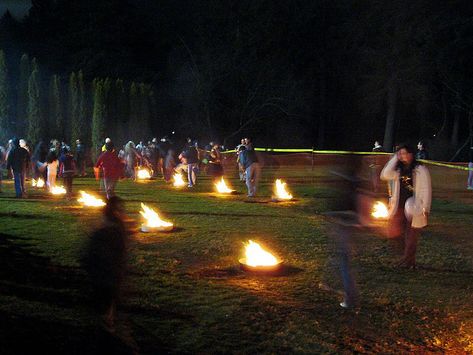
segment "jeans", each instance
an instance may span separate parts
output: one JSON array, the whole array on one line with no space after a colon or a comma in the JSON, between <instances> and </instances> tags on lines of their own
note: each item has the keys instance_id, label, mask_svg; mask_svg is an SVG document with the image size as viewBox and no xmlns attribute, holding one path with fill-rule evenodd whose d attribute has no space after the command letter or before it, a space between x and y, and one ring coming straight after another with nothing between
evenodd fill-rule
<instances>
[{"instance_id":1,"label":"jeans","mask_svg":"<svg viewBox=\"0 0 473 355\"><path fill-rule=\"evenodd\" d=\"M24 182L25 180L25 176L23 172L13 172L14 177L14 181L16 196L18 198L22 197L25 192Z\"/></svg>"},{"instance_id":2,"label":"jeans","mask_svg":"<svg viewBox=\"0 0 473 355\"><path fill-rule=\"evenodd\" d=\"M257 185L259 181L261 173L261 169L258 163L254 163L247 167L246 170L246 183L248 191L248 196L253 198L256 194Z\"/></svg>"},{"instance_id":3,"label":"jeans","mask_svg":"<svg viewBox=\"0 0 473 355\"><path fill-rule=\"evenodd\" d=\"M107 199L109 199L116 194L114 192L117 183L117 179L115 178L104 178L103 180L104 184L104 188L106 193Z\"/></svg>"},{"instance_id":4,"label":"jeans","mask_svg":"<svg viewBox=\"0 0 473 355\"><path fill-rule=\"evenodd\" d=\"M192 164L187 164L188 182L188 186L191 187L196 184L196 173L198 166L198 164L194 163Z\"/></svg>"}]
</instances>

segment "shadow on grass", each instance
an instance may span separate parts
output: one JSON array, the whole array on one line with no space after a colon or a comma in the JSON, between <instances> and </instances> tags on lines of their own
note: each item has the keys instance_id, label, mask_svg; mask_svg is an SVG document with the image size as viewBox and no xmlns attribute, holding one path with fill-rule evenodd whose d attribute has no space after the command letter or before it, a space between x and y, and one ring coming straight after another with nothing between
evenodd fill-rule
<instances>
[{"instance_id":1,"label":"shadow on grass","mask_svg":"<svg viewBox=\"0 0 473 355\"><path fill-rule=\"evenodd\" d=\"M295 216L285 216L269 214L265 214L237 213L232 212L228 213L206 212L201 212L195 211L189 212L191 211L187 212L170 212L167 214L172 215L196 215L209 216L232 217L253 217L257 218L261 217L270 218L288 218L295 219L299 217Z\"/></svg>"},{"instance_id":2,"label":"shadow on grass","mask_svg":"<svg viewBox=\"0 0 473 355\"><path fill-rule=\"evenodd\" d=\"M278 270L272 271L257 272L253 271L246 271L242 270L239 266L233 266L225 268L219 268L203 269L198 271L193 274L194 277L201 278L211 278L222 279L226 278L247 276L250 277L283 277L295 275L300 273L304 271L303 269L290 265L283 264Z\"/></svg>"}]
</instances>

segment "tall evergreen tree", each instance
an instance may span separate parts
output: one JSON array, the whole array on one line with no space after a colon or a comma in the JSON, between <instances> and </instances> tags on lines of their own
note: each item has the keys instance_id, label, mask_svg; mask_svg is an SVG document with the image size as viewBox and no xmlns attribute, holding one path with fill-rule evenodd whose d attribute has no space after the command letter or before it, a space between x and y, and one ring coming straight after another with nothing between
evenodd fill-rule
<instances>
[{"instance_id":1,"label":"tall evergreen tree","mask_svg":"<svg viewBox=\"0 0 473 355\"><path fill-rule=\"evenodd\" d=\"M23 133L27 123L28 92L28 84L29 78L31 74L31 65L30 60L27 54L23 54L20 61L20 66L19 79L17 91L17 102L16 123L18 134L22 134Z\"/></svg>"},{"instance_id":2,"label":"tall evergreen tree","mask_svg":"<svg viewBox=\"0 0 473 355\"><path fill-rule=\"evenodd\" d=\"M141 83L139 87L140 105L140 123L142 131L143 138L149 136L149 129L151 117L151 108L150 106L151 102L150 97L151 99L151 89L150 85L148 85Z\"/></svg>"},{"instance_id":3,"label":"tall evergreen tree","mask_svg":"<svg viewBox=\"0 0 473 355\"><path fill-rule=\"evenodd\" d=\"M8 137L9 133L10 126L9 121L9 106L8 73L4 51L0 50L0 142L3 142Z\"/></svg>"},{"instance_id":4,"label":"tall evergreen tree","mask_svg":"<svg viewBox=\"0 0 473 355\"><path fill-rule=\"evenodd\" d=\"M81 127L80 123L79 110L80 100L79 96L78 75L74 72L72 72L69 78L69 109L71 129L71 142L75 142L75 140L79 138L81 133Z\"/></svg>"},{"instance_id":5,"label":"tall evergreen tree","mask_svg":"<svg viewBox=\"0 0 473 355\"><path fill-rule=\"evenodd\" d=\"M27 139L31 144L35 144L44 137L45 130L41 108L40 85L40 76L38 67L35 65L34 69L30 76L28 83L28 99L27 114L28 122Z\"/></svg>"},{"instance_id":6,"label":"tall evergreen tree","mask_svg":"<svg viewBox=\"0 0 473 355\"><path fill-rule=\"evenodd\" d=\"M138 140L142 139L142 128L140 123L140 119L141 113L140 114L141 107L139 93L139 86L134 81L130 87L129 99L130 104L129 105L130 110L129 115L129 128L130 138L134 140Z\"/></svg>"},{"instance_id":7,"label":"tall evergreen tree","mask_svg":"<svg viewBox=\"0 0 473 355\"><path fill-rule=\"evenodd\" d=\"M51 137L59 139L64 139L64 122L63 105L63 101L61 93L61 83L59 75L53 75L50 80L49 91L49 126L50 130L49 133Z\"/></svg>"},{"instance_id":8,"label":"tall evergreen tree","mask_svg":"<svg viewBox=\"0 0 473 355\"><path fill-rule=\"evenodd\" d=\"M94 87L93 107L92 128L92 150L93 158L96 159L99 155L101 146L102 146L105 134L106 101L105 93L104 88L104 80L96 79L95 78L93 87Z\"/></svg>"},{"instance_id":9,"label":"tall evergreen tree","mask_svg":"<svg viewBox=\"0 0 473 355\"><path fill-rule=\"evenodd\" d=\"M129 102L126 89L125 88L123 80L117 79L115 83L116 107L116 126L117 131L116 133L118 141L123 142L130 140L127 124L128 124L128 106Z\"/></svg>"},{"instance_id":10,"label":"tall evergreen tree","mask_svg":"<svg viewBox=\"0 0 473 355\"><path fill-rule=\"evenodd\" d=\"M90 130L90 122L88 112L89 112L88 107L88 102L86 86L83 75L82 71L79 71L77 78L78 83L79 97L79 105L78 114L80 126L80 139L84 142L89 142Z\"/></svg>"}]
</instances>

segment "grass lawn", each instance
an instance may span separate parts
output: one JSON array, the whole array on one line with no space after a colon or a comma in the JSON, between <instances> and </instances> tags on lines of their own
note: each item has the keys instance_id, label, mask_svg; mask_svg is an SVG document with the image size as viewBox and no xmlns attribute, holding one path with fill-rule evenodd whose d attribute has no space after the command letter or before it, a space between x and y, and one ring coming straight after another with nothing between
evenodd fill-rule
<instances>
[{"instance_id":1,"label":"grass lawn","mask_svg":"<svg viewBox=\"0 0 473 355\"><path fill-rule=\"evenodd\" d=\"M399 270L391 266L396 259L379 229L358 230L353 236L355 251L353 262L361 298L361 308L354 310L344 310L339 306L340 294L319 290L318 283L324 281L339 289L340 282L333 244L335 228L323 213L335 207L338 193L326 170L318 169L313 175L310 171L281 168L277 171L266 171L260 190L261 197L249 202L243 185L235 178L229 181L241 194L222 198L214 194L209 179L202 178L193 190L176 190L159 180L142 183L123 181L118 184L117 194L124 199L130 216L138 221L141 201L156 209L178 227L175 232L159 234L137 232L132 238L126 296L118 311L117 337L135 343L140 353L318 353L361 352L365 353L442 352L473 352L473 239L471 230L473 215L471 200L434 198L430 226L423 232L418 251L418 263L422 266L415 271ZM84 273L77 262L88 232L100 223L100 213L93 209L77 208L77 202L48 196L42 191L30 190L28 199L15 200L11 182L4 182L4 191L0 196L0 353L19 353L29 348L68 353L88 353L97 350L93 316L88 307ZM285 260L285 267L279 275L252 275L239 270L238 260L243 254L243 241L256 240ZM298 201L287 203L270 202L272 177L285 177ZM92 178L74 180L74 190L98 191L98 185Z\"/></svg>"}]
</instances>

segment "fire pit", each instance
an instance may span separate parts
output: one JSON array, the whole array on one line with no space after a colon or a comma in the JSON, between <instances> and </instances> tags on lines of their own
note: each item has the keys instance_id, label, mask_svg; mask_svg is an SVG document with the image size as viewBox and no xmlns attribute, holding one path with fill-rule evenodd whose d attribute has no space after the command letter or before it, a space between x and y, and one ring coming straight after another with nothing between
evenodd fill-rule
<instances>
[{"instance_id":1,"label":"fire pit","mask_svg":"<svg viewBox=\"0 0 473 355\"><path fill-rule=\"evenodd\" d=\"M102 207L106 205L104 201L89 194L84 191L79 191L81 195L81 196L77 201L81 203L82 205L90 207Z\"/></svg>"},{"instance_id":2,"label":"fire pit","mask_svg":"<svg viewBox=\"0 0 473 355\"><path fill-rule=\"evenodd\" d=\"M38 180L32 179L32 187L41 188L43 188L45 186L45 182L42 178L38 178Z\"/></svg>"},{"instance_id":3,"label":"fire pit","mask_svg":"<svg viewBox=\"0 0 473 355\"><path fill-rule=\"evenodd\" d=\"M222 176L221 180L214 184L218 193L223 194L234 194L236 191L229 188L226 183L223 177Z\"/></svg>"},{"instance_id":4,"label":"fire pit","mask_svg":"<svg viewBox=\"0 0 473 355\"><path fill-rule=\"evenodd\" d=\"M137 170L136 177L137 180L147 180L151 179L151 174L149 170L145 168L140 168L142 169Z\"/></svg>"},{"instance_id":5,"label":"fire pit","mask_svg":"<svg viewBox=\"0 0 473 355\"><path fill-rule=\"evenodd\" d=\"M240 268L245 271L266 273L267 272L274 272L280 270L283 264L283 261L278 259L273 255L269 252L265 250L257 243L251 240L249 240L245 247L245 257L239 260Z\"/></svg>"},{"instance_id":6,"label":"fire pit","mask_svg":"<svg viewBox=\"0 0 473 355\"><path fill-rule=\"evenodd\" d=\"M384 219L388 218L388 209L386 205L382 202L380 201L376 201L376 202L373 206L371 214L371 216L375 218L376 219Z\"/></svg>"},{"instance_id":7,"label":"fire pit","mask_svg":"<svg viewBox=\"0 0 473 355\"><path fill-rule=\"evenodd\" d=\"M54 195L62 195L66 193L66 189L62 186L53 186L55 187L51 188L50 193Z\"/></svg>"},{"instance_id":8,"label":"fire pit","mask_svg":"<svg viewBox=\"0 0 473 355\"><path fill-rule=\"evenodd\" d=\"M145 205L146 204L141 203L142 211L139 212L144 218L146 222L141 225L141 231L146 233L149 232L156 232L158 231L163 232L167 232L172 231L174 227L173 223L162 220L157 212Z\"/></svg>"},{"instance_id":9,"label":"fire pit","mask_svg":"<svg viewBox=\"0 0 473 355\"><path fill-rule=\"evenodd\" d=\"M273 200L278 202L281 201L289 201L293 200L293 195L288 192L287 188L287 184L280 179L276 179L274 189L274 194L272 198Z\"/></svg>"},{"instance_id":10,"label":"fire pit","mask_svg":"<svg viewBox=\"0 0 473 355\"><path fill-rule=\"evenodd\" d=\"M177 188L178 188L182 187L186 185L182 176L180 173L175 173L173 176L173 186Z\"/></svg>"}]
</instances>

